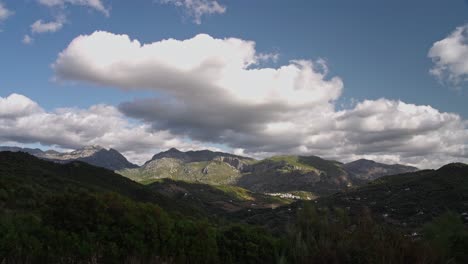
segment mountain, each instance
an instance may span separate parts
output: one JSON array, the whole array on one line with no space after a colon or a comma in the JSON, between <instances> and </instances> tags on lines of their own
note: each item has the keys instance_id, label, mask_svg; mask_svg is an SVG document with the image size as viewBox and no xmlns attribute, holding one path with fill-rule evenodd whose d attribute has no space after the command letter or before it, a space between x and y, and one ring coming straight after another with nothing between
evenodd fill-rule
<instances>
[{"instance_id":1,"label":"mountain","mask_svg":"<svg viewBox=\"0 0 468 264\"><path fill-rule=\"evenodd\" d=\"M468 223L468 165L459 163L455 163L444 166L437 170L426 170L382 177L366 185L336 194L323 200L331 206L338 206L343 208L347 208L352 212L360 212L362 208L368 208L381 219L386 222L404 227L418 226L429 221L434 217L442 214L448 210L450 210L464 216L465 223Z\"/></svg>"},{"instance_id":2,"label":"mountain","mask_svg":"<svg viewBox=\"0 0 468 264\"><path fill-rule=\"evenodd\" d=\"M244 166L254 159L246 157L220 152L216 152L208 150L191 151L183 152L175 148L172 148L167 151L159 153L153 156L151 160L146 162L146 164L155 161L165 158L171 158L180 160L187 163L194 162L202 162L211 161L215 160L227 163L238 170L242 170Z\"/></svg>"},{"instance_id":3,"label":"mountain","mask_svg":"<svg viewBox=\"0 0 468 264\"><path fill-rule=\"evenodd\" d=\"M37 149L26 148L16 147L4 146L0 146L0 152L8 151L11 152L24 152L33 155L38 155L42 154L42 150L35 148Z\"/></svg>"},{"instance_id":4,"label":"mountain","mask_svg":"<svg viewBox=\"0 0 468 264\"><path fill-rule=\"evenodd\" d=\"M138 182L145 183L150 183L163 178L168 178L176 180L180 180L210 184L234 184L241 175L244 168L254 161L253 159L221 152L215 152L207 150L182 152L174 148L170 150L156 154L140 168L120 170L118 173Z\"/></svg>"},{"instance_id":5,"label":"mountain","mask_svg":"<svg viewBox=\"0 0 468 264\"><path fill-rule=\"evenodd\" d=\"M331 160L327 160L314 156L275 156L259 161L249 158L231 154L206 150L184 152L173 148L155 155L140 168L126 169L117 171L122 175L138 182L148 184L160 179L166 178L191 182L219 185L235 185L254 192L267 193L283 197L296 197L299 192L301 197L307 197L312 198L337 192L353 186L364 184L376 178L387 175L418 170L417 168L400 165L389 165L367 160L360 160L346 164Z\"/></svg>"},{"instance_id":6,"label":"mountain","mask_svg":"<svg viewBox=\"0 0 468 264\"><path fill-rule=\"evenodd\" d=\"M243 176L239 178L237 185L256 192L281 193L288 193L296 191L305 191L320 195L333 193L353 185L352 179L347 171L343 169L341 162L327 160L314 156L275 156L252 164L244 170Z\"/></svg>"},{"instance_id":7,"label":"mountain","mask_svg":"<svg viewBox=\"0 0 468 264\"><path fill-rule=\"evenodd\" d=\"M113 149L106 149L100 146L94 145L93 146L89 146L67 153L61 153L53 150L43 151L39 149L35 149L12 147L0 147L0 151L23 152L36 156L40 158L60 163L66 163L74 161L82 161L92 165L112 170L119 170L129 168L136 168L138 166L129 162L121 153Z\"/></svg>"},{"instance_id":8,"label":"mountain","mask_svg":"<svg viewBox=\"0 0 468 264\"><path fill-rule=\"evenodd\" d=\"M402 165L398 164L394 164L390 165L376 162L371 160L361 159L343 165L343 168L354 177L358 179L367 181L374 180L383 176L399 174L410 172L413 172L419 169L415 167Z\"/></svg>"},{"instance_id":9,"label":"mountain","mask_svg":"<svg viewBox=\"0 0 468 264\"><path fill-rule=\"evenodd\" d=\"M129 168L135 168L139 166L131 163L120 153L116 150L111 148L110 149L106 149L100 146L94 145L92 146L87 146L83 148L67 153L51 152L45 152L38 156L46 159L59 162L82 161L92 165L105 168L111 170L119 170Z\"/></svg>"}]
</instances>

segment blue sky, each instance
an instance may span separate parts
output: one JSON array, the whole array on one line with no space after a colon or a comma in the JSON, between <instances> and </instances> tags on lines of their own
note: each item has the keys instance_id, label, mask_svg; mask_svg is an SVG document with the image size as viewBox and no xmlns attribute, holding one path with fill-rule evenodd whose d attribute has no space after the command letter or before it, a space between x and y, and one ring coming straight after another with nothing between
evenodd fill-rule
<instances>
[{"instance_id":1,"label":"blue sky","mask_svg":"<svg viewBox=\"0 0 468 264\"><path fill-rule=\"evenodd\" d=\"M325 60L328 70L327 80L337 76L343 83L339 96L327 98L335 109L352 112L356 104L369 100L375 102L379 99L398 101L417 106L429 106L441 113L454 113L460 117L462 124L468 117L466 75L459 75L463 81L448 81L429 73L436 66L428 54L435 43L447 37L459 27L463 27L468 21L468 4L462 0L445 1L439 0L394 1L378 0L347 1L343 0L292 1L276 0L263 1L231 0L196 0L200 4L211 4L215 2L226 9L196 17L192 6L184 8L185 0L168 0L164 3L152 0L122 1L101 0L103 10L89 4L76 4L77 0L61 0L63 5L50 6L53 0L0 0L1 5L10 11L10 15L0 21L0 96L5 98L13 93L22 95L37 103L45 112L53 112L62 107L85 109L101 103L117 108L128 122L146 125L155 131L167 130L182 142L197 142L203 146L219 146L223 148L256 155L268 153L295 152L350 159L359 155L342 152L320 152L319 147L305 148L303 144L284 143L275 148L263 147L248 148L247 138L256 138L259 134L249 127L244 130L223 126L223 131L232 130L241 134L243 139L230 139L225 135L213 134L213 140L199 135L203 130L198 127L180 124L181 117L167 126L162 126L161 115L158 120L140 109L122 110L122 104L134 100L151 99L171 92L151 89L122 89L118 83L95 82L70 76L54 81L58 74L51 66L57 59L60 52L65 52L71 41L80 35L88 36L97 30L118 34L124 34L143 43L151 43L170 38L177 40L188 40L201 33L207 34L215 39L233 38L255 42L257 54L278 54L277 60L268 60L254 66L260 68L277 68L289 64L291 60ZM398 148L389 148L386 155L371 148L363 148L359 153L373 158L417 164L424 162L426 155L415 153L409 154ZM4 142L33 143L69 148L85 144L85 142L67 144L59 140L43 140L39 137L23 140L5 136ZM45 22L57 21L62 25L54 32L33 31L31 25L38 20ZM459 156L465 158L466 138L462 137L456 144L460 147ZM121 146L131 155L137 156L138 150ZM446 156L438 158L442 162L454 157L441 150ZM31 44L22 43L26 34L32 38ZM463 123L461 133L466 133ZM361 146L364 142L352 143ZM214 128L211 123L206 129Z\"/></svg>"}]
</instances>

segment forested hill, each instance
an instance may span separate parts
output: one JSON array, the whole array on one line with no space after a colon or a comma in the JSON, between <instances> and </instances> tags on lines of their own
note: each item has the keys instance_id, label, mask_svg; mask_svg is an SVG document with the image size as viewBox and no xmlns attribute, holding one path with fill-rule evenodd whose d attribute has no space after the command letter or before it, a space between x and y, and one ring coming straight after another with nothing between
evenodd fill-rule
<instances>
[{"instance_id":1,"label":"forested hill","mask_svg":"<svg viewBox=\"0 0 468 264\"><path fill-rule=\"evenodd\" d=\"M199 211L194 210L193 218L188 210L192 207L178 208L178 203L110 171L80 162L61 164L45 161L25 153L1 152L0 157L0 245L0 263L193 263L273 263L276 257L278 240L261 228L241 224L225 223L221 226L208 220L208 216L201 216ZM164 209L159 206L175 208L172 213Z\"/></svg>"}]
</instances>

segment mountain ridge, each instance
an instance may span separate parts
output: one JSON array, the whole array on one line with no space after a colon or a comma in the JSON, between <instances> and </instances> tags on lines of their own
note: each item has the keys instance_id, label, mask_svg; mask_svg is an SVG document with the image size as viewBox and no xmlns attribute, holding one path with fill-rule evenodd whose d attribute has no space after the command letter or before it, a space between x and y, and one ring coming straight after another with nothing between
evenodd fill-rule
<instances>
[{"instance_id":1,"label":"mountain ridge","mask_svg":"<svg viewBox=\"0 0 468 264\"><path fill-rule=\"evenodd\" d=\"M413 172L419 170L416 167L399 164L386 164L377 162L372 160L364 159L361 159L344 164L343 166L352 176L360 180L372 180L388 175L399 174L409 172Z\"/></svg>"},{"instance_id":2,"label":"mountain ridge","mask_svg":"<svg viewBox=\"0 0 468 264\"><path fill-rule=\"evenodd\" d=\"M128 161L121 153L116 150L111 148L107 149L98 145L91 145L69 152L64 153L52 150L43 151L39 149L35 149L15 147L0 147L0 151L24 152L35 156L42 159L60 163L69 163L75 161L80 161L100 167L112 170L119 170L127 168L136 168L138 166Z\"/></svg>"}]
</instances>

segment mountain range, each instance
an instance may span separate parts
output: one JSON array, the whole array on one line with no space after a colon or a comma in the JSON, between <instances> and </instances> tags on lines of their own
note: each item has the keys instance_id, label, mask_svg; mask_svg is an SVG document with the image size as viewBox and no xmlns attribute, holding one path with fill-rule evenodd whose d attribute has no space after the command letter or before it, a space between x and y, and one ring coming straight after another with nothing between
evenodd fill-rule
<instances>
[{"instance_id":1,"label":"mountain range","mask_svg":"<svg viewBox=\"0 0 468 264\"><path fill-rule=\"evenodd\" d=\"M173 148L156 154L141 166L130 163L124 156L114 149L108 149L98 146L89 146L67 153L61 153L53 150L45 151L38 149L33 149L13 147L0 147L0 151L26 152L39 158L60 163L68 163L74 161L82 161L92 165L112 170L134 181L145 184L150 184L160 179L168 179L215 185L227 185L238 186L257 193L267 193L280 196L296 197L299 192L301 197L311 198L330 194L356 186L359 186L383 176L417 171L417 168L398 164L388 165L369 160L359 160L345 164L337 161L323 159L316 156L295 156L291 155L275 156L261 160L220 152L205 150L184 152Z\"/></svg>"},{"instance_id":2,"label":"mountain range","mask_svg":"<svg viewBox=\"0 0 468 264\"><path fill-rule=\"evenodd\" d=\"M179 180L209 184L222 185L232 185L239 186L254 192L267 193L278 195L289 194L292 198L300 191L306 197L314 197L333 193L351 187L363 184L371 180L387 175L416 171L417 168L398 164L390 165L365 160L361 160L345 164L337 161L327 160L314 156L275 156L261 160L257 160L227 153L205 150L184 152L173 148L155 155L141 167L121 170L117 173L141 183L149 184L159 179L169 178L175 180Z\"/></svg>"}]
</instances>

